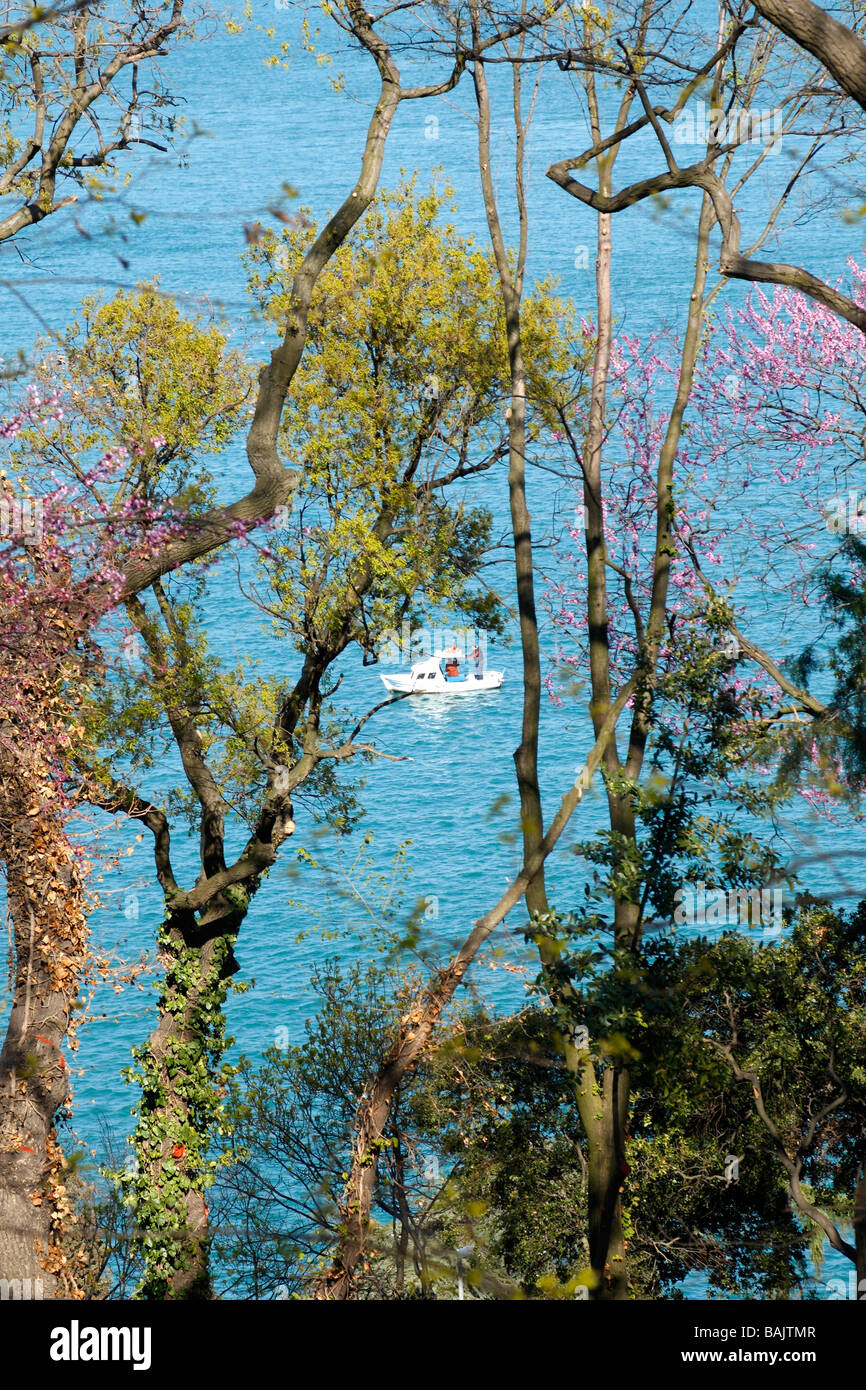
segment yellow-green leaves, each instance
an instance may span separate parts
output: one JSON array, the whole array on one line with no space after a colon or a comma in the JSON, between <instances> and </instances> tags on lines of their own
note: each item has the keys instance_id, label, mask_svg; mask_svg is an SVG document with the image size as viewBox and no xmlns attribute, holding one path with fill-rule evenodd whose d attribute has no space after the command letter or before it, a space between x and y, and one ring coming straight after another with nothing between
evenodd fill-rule
<instances>
[{"instance_id":1,"label":"yellow-green leaves","mask_svg":"<svg viewBox=\"0 0 866 1390\"><path fill-rule=\"evenodd\" d=\"M44 355L38 369L39 383L46 393L61 388L64 419L54 422L39 436L29 435L25 443L77 474L106 450L126 449L129 461L115 497L133 492L145 499L181 493L189 507L206 502L213 490L207 469L193 460L224 448L246 417L252 389L252 372L241 353L228 347L226 336L215 324L183 316L171 298L161 293L156 285L144 285L106 301L90 297L83 302L79 318L67 329L60 352L44 343L40 345Z\"/></svg>"},{"instance_id":2,"label":"yellow-green leaves","mask_svg":"<svg viewBox=\"0 0 866 1390\"><path fill-rule=\"evenodd\" d=\"M382 193L365 216L355 239L338 251L319 281L309 318L307 348L284 411L280 448L301 479L292 515L269 564L283 614L305 645L313 634L332 635L355 609L356 636L370 648L384 629L398 624L410 604L467 609L473 574L488 541L487 513L468 504L465 489L457 502L452 484L490 468L505 457L507 442L508 355L501 303L491 259L451 224L447 190L418 193L415 179L406 179L393 191ZM282 330L293 314L293 279L317 230L310 223L264 234L246 254L252 293L265 317ZM546 373L561 351L552 298L529 311L530 339Z\"/></svg>"}]
</instances>

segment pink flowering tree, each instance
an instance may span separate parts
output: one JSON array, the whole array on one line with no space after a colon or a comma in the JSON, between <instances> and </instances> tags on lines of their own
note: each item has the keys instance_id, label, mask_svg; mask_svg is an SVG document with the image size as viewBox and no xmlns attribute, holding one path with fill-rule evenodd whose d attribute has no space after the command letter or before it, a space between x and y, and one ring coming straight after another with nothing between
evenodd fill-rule
<instances>
[{"instance_id":1,"label":"pink flowering tree","mask_svg":"<svg viewBox=\"0 0 866 1390\"><path fill-rule=\"evenodd\" d=\"M863 384L866 377L866 340L859 329L798 292L777 287L771 294L758 289L714 326L707 348L705 371L694 395L696 426L689 443L703 466L693 474L701 489L701 520L682 534L694 569L710 602L723 595L731 613L730 631L738 658L735 679L763 685L764 713L749 727L758 749L755 770L807 802L822 817L854 815L863 779L862 649L859 636L864 574ZM852 300L866 306L866 272L853 261L849 264Z\"/></svg>"},{"instance_id":2,"label":"pink flowering tree","mask_svg":"<svg viewBox=\"0 0 866 1390\"><path fill-rule=\"evenodd\" d=\"M857 596L863 589L866 501L855 486L862 459L865 340L858 330L801 294L778 288L770 295L758 290L707 327L696 362L687 417L677 450L672 492L673 523L664 632L657 654L658 699L653 710L659 774L671 776L666 757L675 744L687 748L696 731L696 710L676 694L683 672L700 659L712 672L714 712L705 730L711 733L717 711L725 714L724 755L745 776L761 778L770 805L791 792L830 814L856 792L861 744ZM656 485L658 458L670 421L677 366L670 343L621 337L610 348L611 397L602 527L609 604L605 635L612 677L620 683L639 658L656 577ZM552 699L562 701L565 673L583 678L591 665L583 488L576 482L556 569L549 578L545 600L556 637L555 663L546 682ZM579 440L586 421L571 419L559 433L560 439ZM819 695L813 689L823 640L827 672ZM857 301L866 299L863 270L850 265ZM714 770L734 795L735 805L743 800L721 761ZM719 820L705 827L707 851L724 826ZM833 628L846 633L834 646Z\"/></svg>"},{"instance_id":3,"label":"pink flowering tree","mask_svg":"<svg viewBox=\"0 0 866 1390\"><path fill-rule=\"evenodd\" d=\"M688 421L678 431L670 493L670 534L659 552L659 461L668 439L681 367L671 344L655 336L646 343L625 334L611 343L609 386L611 406L606 434L598 546L604 557L602 624L592 625L588 599L587 508L582 480L566 486L562 539L548 573L544 601L556 645L546 682L550 700L563 705L574 682L608 681L616 691L637 671L638 688L627 704L634 722L647 719L640 752L607 769L608 797L616 790L630 807L616 825L582 847L593 869L592 899L598 903L621 894L638 928L673 916L677 886L696 877L709 882L722 878L734 887L766 882L777 867L774 857L745 826L753 793L731 769L749 769L746 732L765 718L776 693L767 672L738 665L733 609L726 587L717 594L712 582L724 568L730 517L710 479L719 479L725 443L708 458L703 445L719 437L718 421L697 420L708 391L709 346L705 341L696 356ZM587 411L563 422L557 442L575 445L586 437ZM648 624L664 570L665 605L655 644L648 649Z\"/></svg>"}]
</instances>

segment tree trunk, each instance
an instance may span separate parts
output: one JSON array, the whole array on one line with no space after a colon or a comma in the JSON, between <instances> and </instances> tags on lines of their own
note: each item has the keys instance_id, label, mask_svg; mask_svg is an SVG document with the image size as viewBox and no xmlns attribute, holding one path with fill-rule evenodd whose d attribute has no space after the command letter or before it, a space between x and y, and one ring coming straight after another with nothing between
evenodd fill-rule
<instances>
[{"instance_id":1,"label":"tree trunk","mask_svg":"<svg viewBox=\"0 0 866 1390\"><path fill-rule=\"evenodd\" d=\"M208 1212L205 1193L211 1177L207 1151L221 1104L216 1075L225 1047L224 1000L235 965L232 947L246 909L224 901L214 904L207 922L198 922L192 912L170 917L160 933L160 954L166 969L158 1007L158 1024L147 1043L134 1053L141 1090L135 1139L137 1169L123 1179L144 1244L146 1271L142 1291L146 1299L206 1300L212 1297L208 1260Z\"/></svg>"},{"instance_id":2,"label":"tree trunk","mask_svg":"<svg viewBox=\"0 0 866 1390\"><path fill-rule=\"evenodd\" d=\"M866 1299L866 1164L863 1165L855 1191L854 1210L854 1233L856 1257L857 1300Z\"/></svg>"},{"instance_id":3,"label":"tree trunk","mask_svg":"<svg viewBox=\"0 0 866 1390\"><path fill-rule=\"evenodd\" d=\"M13 940L13 996L6 1034L0 1057L0 1280L42 1280L38 1288L44 1297L76 1297L75 1278L59 1250L63 1226L58 1176L62 1162L54 1131L55 1119L68 1094L68 1071L60 1048L68 1029L71 1005L76 998L86 953L86 922L82 876L57 811L52 808L50 783L35 772L28 778L23 762L6 748L0 770L0 857L6 869L8 904Z\"/></svg>"},{"instance_id":4,"label":"tree trunk","mask_svg":"<svg viewBox=\"0 0 866 1390\"><path fill-rule=\"evenodd\" d=\"M508 415L509 441L509 466L508 481L523 671L523 706L521 742L514 755L520 805L524 865L537 852L544 834L542 805L538 773L538 746L541 694L540 653L535 595L531 519L526 496L527 385L521 326L521 306L528 226L524 187L524 155L526 128L521 115L520 64L512 66L513 108L516 141L515 184L519 216L520 236L516 267L511 268L502 232L491 169L491 110L483 60L473 64L474 83L479 116L478 129L479 166L485 209L498 275L504 311L511 393ZM530 914L548 911L543 868L526 889L526 903ZM473 32L477 43L479 34L477 6L473 12Z\"/></svg>"},{"instance_id":5,"label":"tree trunk","mask_svg":"<svg viewBox=\"0 0 866 1390\"><path fill-rule=\"evenodd\" d=\"M589 1154L589 1234L590 1264L597 1281L593 1293L597 1300L620 1300L629 1298L622 1219L622 1190L627 1170L625 1159L625 1129L628 1101L628 1073L618 1066L607 1066L603 1072L601 1108Z\"/></svg>"}]
</instances>

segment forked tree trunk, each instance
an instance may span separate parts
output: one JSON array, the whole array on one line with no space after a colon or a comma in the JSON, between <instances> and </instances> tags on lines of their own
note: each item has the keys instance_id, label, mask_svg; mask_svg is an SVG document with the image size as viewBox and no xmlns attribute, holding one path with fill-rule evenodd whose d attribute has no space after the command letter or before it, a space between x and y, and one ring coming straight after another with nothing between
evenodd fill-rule
<instances>
[{"instance_id":1,"label":"forked tree trunk","mask_svg":"<svg viewBox=\"0 0 866 1390\"><path fill-rule=\"evenodd\" d=\"M257 889L259 868L254 870L222 897L208 897L205 915L198 921L194 911L171 912L160 939L167 968L157 1028L147 1045L136 1053L143 1084L137 1140L140 1167L127 1183L139 1224L150 1236L145 1293L151 1297L176 1299L207 1298L210 1293L207 1258L207 1210L201 1179L215 1100L211 1086L213 1066L221 1047L224 986L233 963L232 946L252 893ZM399 71L385 42L359 0L347 0L348 28L375 60L380 80L379 97L370 119L357 183L311 244L295 277L283 339L260 374L255 410L247 441L247 453L257 481L256 492L268 488L275 508L289 493L286 471L276 448L285 399L305 348L310 307L319 276L375 198L390 127L402 97ZM462 70L462 58L445 81L430 88L411 89L412 98L451 90ZM129 576L128 597L155 579L145 571ZM163 573L190 556L185 543L160 568ZM300 698L293 709L290 733L304 704ZM203 800L205 841L215 838L208 830ZM214 866L202 863L205 878L215 872ZM286 835L294 828L289 815L283 828ZM262 516L257 508L242 515ZM217 858L222 859L221 831Z\"/></svg>"}]
</instances>

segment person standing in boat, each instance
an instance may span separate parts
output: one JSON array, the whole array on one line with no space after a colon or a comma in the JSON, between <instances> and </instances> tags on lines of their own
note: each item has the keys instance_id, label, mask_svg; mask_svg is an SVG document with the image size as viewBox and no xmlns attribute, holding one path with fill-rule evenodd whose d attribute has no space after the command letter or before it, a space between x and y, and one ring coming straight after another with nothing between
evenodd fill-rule
<instances>
[{"instance_id":1,"label":"person standing in boat","mask_svg":"<svg viewBox=\"0 0 866 1390\"><path fill-rule=\"evenodd\" d=\"M479 645L476 645L471 654L475 664L475 673L476 679L482 679L484 672L484 659Z\"/></svg>"}]
</instances>

